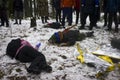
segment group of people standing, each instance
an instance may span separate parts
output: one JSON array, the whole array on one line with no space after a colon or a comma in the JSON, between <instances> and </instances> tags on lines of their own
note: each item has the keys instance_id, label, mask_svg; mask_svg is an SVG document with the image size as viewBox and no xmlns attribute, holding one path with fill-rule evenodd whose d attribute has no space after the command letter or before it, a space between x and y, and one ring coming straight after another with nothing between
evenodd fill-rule
<instances>
[{"instance_id":1,"label":"group of people standing","mask_svg":"<svg viewBox=\"0 0 120 80\"><path fill-rule=\"evenodd\" d=\"M91 30L94 28L92 27L97 27L97 21L101 20L100 19L100 15L101 11L105 12L104 13L104 22L105 24L103 25L108 27L107 31L108 30L111 30L112 28L112 23L114 20L115 24L115 31L118 32L118 25L120 22L120 18L118 19L117 13L118 11L120 16L120 0L53 0L53 7L55 8L56 14L56 22L59 22L57 21L61 22L63 27L65 27L65 19L67 19L68 23L68 25L72 25L72 16L73 16L72 14L75 10L76 15L76 19L75 23L78 24L79 18L80 20L81 26L79 26L79 29L83 29L85 28L86 20L86 19L89 15L90 27L89 25L89 30ZM61 19L61 15L62 13L62 17ZM102 7L102 10L101 9Z\"/></svg>"},{"instance_id":2,"label":"group of people standing","mask_svg":"<svg viewBox=\"0 0 120 80\"><path fill-rule=\"evenodd\" d=\"M23 1L21 0L13 0L12 7L13 7L13 11L15 22L14 24L21 24L21 20L23 16ZM8 4L10 3L6 0L0 0L0 15L1 25L0 26L4 26L6 22L6 27L9 27L9 23L8 14L8 7L9 9Z\"/></svg>"},{"instance_id":3,"label":"group of people standing","mask_svg":"<svg viewBox=\"0 0 120 80\"><path fill-rule=\"evenodd\" d=\"M114 20L115 24L115 31L118 32L118 25L120 22L120 17L118 18L117 12L120 15L120 0L50 0L52 4L52 6L55 10L56 14L55 16L56 18L56 22L60 22L62 24L63 28L65 28L65 24L67 20L69 26L71 26L73 22L73 12L77 13L76 14L76 19L75 23L78 24L80 20L81 27L80 25L79 28L80 29L84 29L85 27L87 17L89 16L90 25L89 26L89 30L91 30L94 28L92 27L97 27L97 21L101 20L100 19L100 14L103 10L104 14L104 26L107 26L108 29L106 30L112 30L112 23ZM13 8L13 12L15 21L15 24L21 24L21 20L23 16L23 11L24 7L23 2L25 0L13 0L13 5L12 3ZM48 0L38 0L36 4L37 4L37 9L39 16L41 16L42 23L46 23L49 15L48 2ZM7 27L9 26L9 22L7 12L7 0L0 0L0 16L1 24L0 26L4 26L4 24L5 22ZM18 21L17 19L19 19L19 23ZM102 6L102 10L101 8Z\"/></svg>"}]
</instances>

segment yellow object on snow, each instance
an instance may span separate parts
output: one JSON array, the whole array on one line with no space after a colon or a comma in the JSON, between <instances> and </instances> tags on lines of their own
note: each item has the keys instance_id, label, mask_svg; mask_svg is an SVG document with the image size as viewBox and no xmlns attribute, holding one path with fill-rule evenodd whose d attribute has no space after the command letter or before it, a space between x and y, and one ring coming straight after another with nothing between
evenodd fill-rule
<instances>
[{"instance_id":1,"label":"yellow object on snow","mask_svg":"<svg viewBox=\"0 0 120 80\"><path fill-rule=\"evenodd\" d=\"M78 42L77 45L77 49L80 54L81 55L77 56L77 59L80 60L81 63L84 63L83 51L82 50Z\"/></svg>"}]
</instances>

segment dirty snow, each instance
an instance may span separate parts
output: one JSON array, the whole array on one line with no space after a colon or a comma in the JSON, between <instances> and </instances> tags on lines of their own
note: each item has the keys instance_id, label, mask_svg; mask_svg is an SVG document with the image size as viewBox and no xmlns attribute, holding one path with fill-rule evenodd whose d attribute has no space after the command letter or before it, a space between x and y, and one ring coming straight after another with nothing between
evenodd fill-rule
<instances>
[{"instance_id":1,"label":"dirty snow","mask_svg":"<svg viewBox=\"0 0 120 80\"><path fill-rule=\"evenodd\" d=\"M15 22L10 20L10 27L8 28L4 27L0 27L0 80L98 80L95 76L96 72L94 67L89 67L85 64L81 64L80 61L77 60L74 53L76 48L76 45L69 47L62 47L54 45L49 45L47 40L48 40L51 35L55 32L64 30L62 29L57 29L59 30L48 28L43 28L43 23L42 25L41 20L37 20L37 29L31 28L30 27L30 20L28 19L22 21L22 25L16 25L12 24ZM52 66L53 70L51 73L47 73L43 72L41 74L37 75L27 73L26 68L27 67L31 64L29 63L22 63L18 61L14 60L16 59L11 60L8 56L4 55L6 53L6 49L7 45L11 40L11 39L15 39L18 38L22 38L28 41L34 46L38 43L40 42L41 44L39 51L41 51L45 56L48 63L49 64ZM98 21L98 26L100 26L100 29L96 29L96 28L93 29L94 33L94 37L90 38L86 38L86 39L82 41L78 41L77 43L79 43L84 53L87 49L90 52L95 51L99 48L101 50L102 50L115 53L120 53L120 51L111 47L110 43L110 39L114 37L119 37L120 39L120 31L119 33L109 32L104 30L103 25L103 21L99 22ZM117 67L115 70L106 75L104 75L105 80L120 80L120 69L119 71ZM90 30L88 30L80 30L80 32L86 32ZM54 22L55 20L52 19L48 21L50 22ZM89 22L87 19L87 24L88 26ZM76 29L78 29L78 27L73 28ZM114 26L113 24L113 28L114 30ZM78 26L80 25L79 23ZM120 30L120 25L119 28Z\"/></svg>"}]
</instances>

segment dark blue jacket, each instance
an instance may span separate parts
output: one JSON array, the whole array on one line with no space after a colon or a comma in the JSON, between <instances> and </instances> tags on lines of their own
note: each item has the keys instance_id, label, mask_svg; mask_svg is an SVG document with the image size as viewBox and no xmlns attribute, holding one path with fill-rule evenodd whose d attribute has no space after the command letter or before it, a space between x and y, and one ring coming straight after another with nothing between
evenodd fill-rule
<instances>
[{"instance_id":1,"label":"dark blue jacket","mask_svg":"<svg viewBox=\"0 0 120 80\"><path fill-rule=\"evenodd\" d=\"M106 9L108 13L115 12L117 12L118 6L117 0L107 0Z\"/></svg>"},{"instance_id":2,"label":"dark blue jacket","mask_svg":"<svg viewBox=\"0 0 120 80\"><path fill-rule=\"evenodd\" d=\"M99 0L82 0L81 5L83 7L81 7L83 11L83 12L88 13L94 13L95 10L95 6L99 6Z\"/></svg>"},{"instance_id":3,"label":"dark blue jacket","mask_svg":"<svg viewBox=\"0 0 120 80\"><path fill-rule=\"evenodd\" d=\"M120 0L117 0L118 6L118 10L120 13Z\"/></svg>"},{"instance_id":4,"label":"dark blue jacket","mask_svg":"<svg viewBox=\"0 0 120 80\"><path fill-rule=\"evenodd\" d=\"M56 9L60 9L61 4L60 6L61 3L61 0L53 0L53 7Z\"/></svg>"}]
</instances>

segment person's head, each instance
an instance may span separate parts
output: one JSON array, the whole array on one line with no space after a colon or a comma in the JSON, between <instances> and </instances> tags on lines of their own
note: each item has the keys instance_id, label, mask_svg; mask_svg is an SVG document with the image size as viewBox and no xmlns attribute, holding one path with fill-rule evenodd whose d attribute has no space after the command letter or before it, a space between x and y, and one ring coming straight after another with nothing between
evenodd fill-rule
<instances>
[{"instance_id":1,"label":"person's head","mask_svg":"<svg viewBox=\"0 0 120 80\"><path fill-rule=\"evenodd\" d=\"M48 41L50 44L60 43L60 39L59 32L55 32L50 38Z\"/></svg>"}]
</instances>

